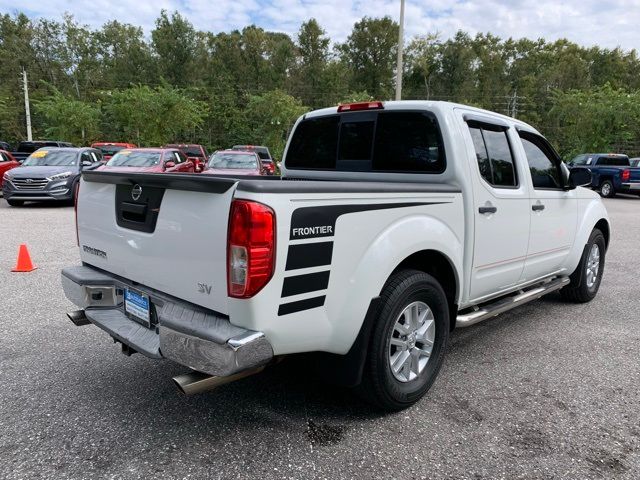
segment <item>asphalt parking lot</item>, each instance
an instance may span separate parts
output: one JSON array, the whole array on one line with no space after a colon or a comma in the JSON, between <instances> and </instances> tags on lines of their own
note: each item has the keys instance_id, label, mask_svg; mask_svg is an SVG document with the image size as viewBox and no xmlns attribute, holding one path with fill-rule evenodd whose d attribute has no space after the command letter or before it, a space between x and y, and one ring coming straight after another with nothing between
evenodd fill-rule
<instances>
[{"instance_id":1,"label":"asphalt parking lot","mask_svg":"<svg viewBox=\"0 0 640 480\"><path fill-rule=\"evenodd\" d=\"M180 396L170 379L186 369L171 363L153 361L139 355L124 357L106 334L92 326L75 328L64 313L73 307L63 296L58 273L63 266L78 262L72 207L38 206L12 208L0 201L0 478L279 478L630 478L640 478L640 300L638 282L640 223L640 198L622 197L605 201L613 222L613 235L599 297L587 305L564 304L556 294L453 335L445 365L431 392L413 408L393 415L380 415L346 391L329 387L317 380L300 360L292 358L263 373L195 397ZM38 270L27 274L10 273L20 242L27 242Z\"/></svg>"}]
</instances>

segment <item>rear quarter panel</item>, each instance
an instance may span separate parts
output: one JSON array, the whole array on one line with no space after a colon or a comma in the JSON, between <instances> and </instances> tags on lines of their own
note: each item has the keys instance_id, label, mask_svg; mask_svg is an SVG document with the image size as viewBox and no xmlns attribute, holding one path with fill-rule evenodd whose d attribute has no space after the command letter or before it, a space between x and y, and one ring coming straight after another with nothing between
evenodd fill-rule
<instances>
[{"instance_id":1,"label":"rear quarter panel","mask_svg":"<svg viewBox=\"0 0 640 480\"><path fill-rule=\"evenodd\" d=\"M248 328L263 331L272 344L276 354L312 351L324 351L342 354L347 352L358 334L371 300L378 295L392 271L406 258L416 252L429 249L438 250L448 257L459 275L462 269L464 224L461 194L428 193L396 195L382 194L309 194L305 195L259 194L237 192L237 196L266 203L277 211L277 258L274 276L270 283L250 301L229 299L229 312L232 323ZM320 207L318 213L342 206L364 210L337 215L333 235L291 240L292 216L296 210ZM298 283L303 275L329 271L328 286L323 289L285 297L283 289L284 282ZM315 244L331 245L330 263L324 265L321 258L303 257L310 266L297 269L287 269L287 263L299 248ZM322 306L285 314L278 314L282 306L325 296ZM421 205L397 208L392 205L416 203ZM325 225L320 219L316 225Z\"/></svg>"}]
</instances>

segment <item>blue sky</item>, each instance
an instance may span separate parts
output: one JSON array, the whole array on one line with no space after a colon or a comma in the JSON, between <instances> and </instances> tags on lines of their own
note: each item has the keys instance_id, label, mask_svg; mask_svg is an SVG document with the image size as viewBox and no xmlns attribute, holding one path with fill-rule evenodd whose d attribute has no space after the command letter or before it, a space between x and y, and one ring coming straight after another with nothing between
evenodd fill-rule
<instances>
[{"instance_id":1,"label":"blue sky","mask_svg":"<svg viewBox=\"0 0 640 480\"><path fill-rule=\"evenodd\" d=\"M197 28L214 32L227 31L254 23L264 28L294 34L303 20L315 17L334 41L343 41L349 33L355 21L366 15L376 17L389 15L397 19L399 12L399 0L157 0L22 0L0 0L0 13L14 13L20 9L32 17L59 19L65 10L84 23L96 28L111 19L143 26L148 33L153 27L154 21L162 8L172 11L177 10L191 21ZM515 0L509 1L487 0L406 0L406 37L439 31L444 39L460 29L473 33L488 32L504 37L522 37L555 39L565 37L584 45L598 45L609 48L640 49L640 36L637 31L640 20L640 0L610 0L606 2L591 0Z\"/></svg>"}]
</instances>

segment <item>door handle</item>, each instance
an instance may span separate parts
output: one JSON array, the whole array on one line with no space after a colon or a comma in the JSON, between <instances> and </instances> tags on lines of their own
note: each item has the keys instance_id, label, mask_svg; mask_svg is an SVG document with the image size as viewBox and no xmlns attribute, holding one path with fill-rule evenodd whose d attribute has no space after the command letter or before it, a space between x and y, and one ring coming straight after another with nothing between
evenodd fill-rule
<instances>
[{"instance_id":1,"label":"door handle","mask_svg":"<svg viewBox=\"0 0 640 480\"><path fill-rule=\"evenodd\" d=\"M492 214L497 212L497 207L493 206L480 206L478 210L480 214Z\"/></svg>"},{"instance_id":2,"label":"door handle","mask_svg":"<svg viewBox=\"0 0 640 480\"><path fill-rule=\"evenodd\" d=\"M532 210L538 212L536 211L541 211L545 209L545 205L541 204L534 204L536 205L532 205Z\"/></svg>"}]
</instances>

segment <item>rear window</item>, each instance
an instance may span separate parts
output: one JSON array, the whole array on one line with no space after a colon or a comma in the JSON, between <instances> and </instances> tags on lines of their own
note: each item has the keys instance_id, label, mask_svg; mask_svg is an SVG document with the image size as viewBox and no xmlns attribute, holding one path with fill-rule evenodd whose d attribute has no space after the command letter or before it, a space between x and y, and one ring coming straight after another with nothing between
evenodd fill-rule
<instances>
[{"instance_id":1,"label":"rear window","mask_svg":"<svg viewBox=\"0 0 640 480\"><path fill-rule=\"evenodd\" d=\"M113 156L114 155L118 152L126 148L126 147L114 145L101 145L99 146L93 147L101 151L103 155L109 156Z\"/></svg>"},{"instance_id":2,"label":"rear window","mask_svg":"<svg viewBox=\"0 0 640 480\"><path fill-rule=\"evenodd\" d=\"M618 157L602 157L598 160L597 165L613 166L628 166L630 165L628 157L616 156Z\"/></svg>"},{"instance_id":3,"label":"rear window","mask_svg":"<svg viewBox=\"0 0 640 480\"><path fill-rule=\"evenodd\" d=\"M293 135L285 162L287 168L350 171L381 171L392 172L441 173L445 168L445 160L442 139L436 119L426 112L403 112L365 111L307 119L300 122Z\"/></svg>"},{"instance_id":4,"label":"rear window","mask_svg":"<svg viewBox=\"0 0 640 480\"><path fill-rule=\"evenodd\" d=\"M261 160L271 160L271 157L269 153L268 148L264 147L248 145L234 145L231 150L244 151L256 152Z\"/></svg>"}]
</instances>

